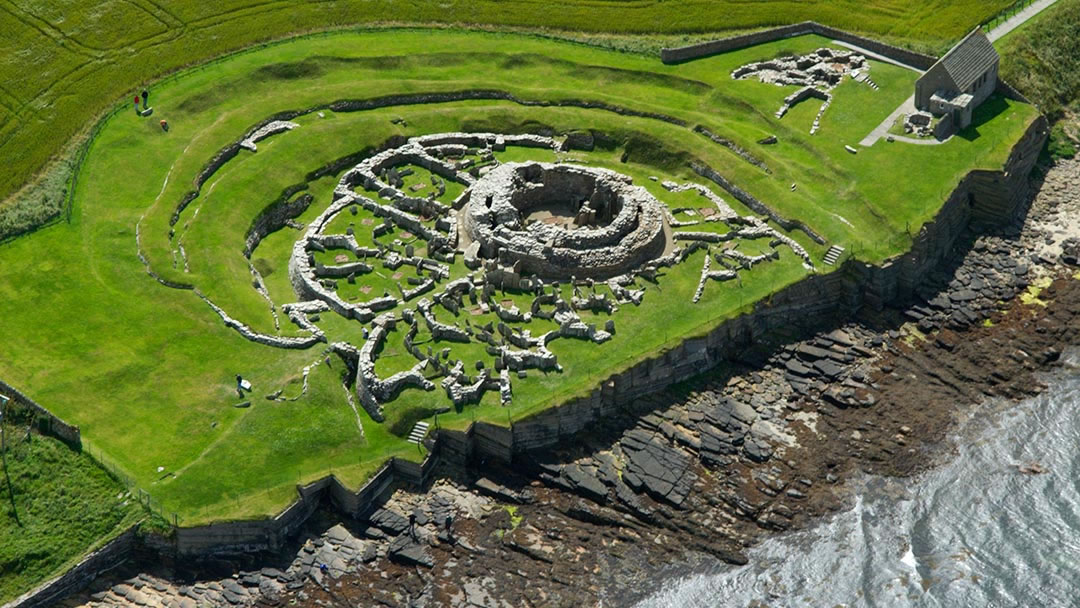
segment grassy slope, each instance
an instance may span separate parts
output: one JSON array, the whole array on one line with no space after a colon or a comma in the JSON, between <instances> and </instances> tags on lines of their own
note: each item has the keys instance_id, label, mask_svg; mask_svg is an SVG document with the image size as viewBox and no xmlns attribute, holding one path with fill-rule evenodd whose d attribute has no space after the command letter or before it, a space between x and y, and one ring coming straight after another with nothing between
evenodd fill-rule
<instances>
[{"instance_id":1,"label":"grassy slope","mask_svg":"<svg viewBox=\"0 0 1080 608\"><path fill-rule=\"evenodd\" d=\"M26 427L7 426L8 450L7 459L17 512L17 523L6 481L0 472L0 603L10 600L42 581L68 567L93 546L118 533L143 517L144 511L135 499L128 495L124 487L106 474L88 455L73 451L57 440L33 434L26 441Z\"/></svg>"},{"instance_id":2,"label":"grassy slope","mask_svg":"<svg viewBox=\"0 0 1080 608\"><path fill-rule=\"evenodd\" d=\"M420 457L414 448L362 415L363 438L340 387L340 367L316 366L307 398L289 403L269 403L260 396L282 386L297 394L299 369L321 358L317 351L281 351L250 344L225 327L194 294L166 289L148 278L134 254L134 226L144 212L143 241L156 271L198 284L246 322L267 323L265 305L248 286L247 270L237 254L251 216L317 164L400 132L388 119L406 116L410 133L519 124L530 119L562 128L586 127L641 133L703 158L770 204L873 260L904 249L904 228L928 220L962 173L972 167L996 167L1033 113L1026 106L1006 105L995 119L938 148L879 144L852 158L841 145L858 140L909 93L914 74L876 63L877 94L850 82L843 84L816 137L806 134L816 108L804 103L779 122L770 116L788 90L729 78L732 67L786 50L808 50L825 42L811 36L672 67L652 59L509 35L397 32L312 38L236 56L155 88L156 119L142 121L127 110L112 118L96 142L84 171L72 221L0 246L0 323L15 355L0 364L0 373L82 427L87 441L189 524L217 518L273 513L291 498L295 482L332 472L356 485L389 455ZM341 98L469 87L503 87L530 98L593 97L629 106L675 114L731 137L762 155L775 171L769 177L704 138L664 123L576 109L529 109L489 102L393 108L374 112L303 118L304 127L261 144L259 154L240 156L214 177L179 225L192 262L192 275L173 269L166 221L194 175L212 154L252 124L275 111ZM568 372L523 382L512 410L500 409L491 400L439 421L460 426L477 417L503 422L590 386L617 362L628 362L684 334L696 332L805 274L797 264L779 263L757 270L743 291L708 289L705 305L674 315L655 312L620 317L620 338L600 348L571 340L554 344ZM267 239L257 253L279 269L266 280L280 305L289 297L284 263L294 234L286 230ZM670 278L672 303L688 301L700 267L700 254ZM430 405L431 395L408 392L388 409L401 421ZM254 407L238 410L230 379L240 372L256 384ZM617 164L617 152L593 162L611 164L646 185L655 168ZM63 311L53 323L26 311L24 302L34 302L36 310ZM771 131L780 134L781 144L767 149L751 143ZM309 187L324 202L334 180L327 178ZM157 116L167 116L174 127L167 136L156 127ZM514 64L515 71L477 69L477 64ZM176 475L159 482L159 465ZM840 214L857 226L849 229L831 214ZM306 65L300 79L285 79ZM318 213L317 204L301 221Z\"/></svg>"},{"instance_id":3,"label":"grassy slope","mask_svg":"<svg viewBox=\"0 0 1080 608\"><path fill-rule=\"evenodd\" d=\"M5 171L0 174L0 201L8 198L99 113L147 82L176 68L201 62L232 50L299 31L381 22L473 24L597 32L650 33L718 32L761 27L812 19L839 27L913 42L921 47L941 50L973 26L1009 4L1009 0L978 0L914 2L903 0L834 0L745 2L737 0L704 0L609 2L566 0L556 7L533 0L466 0L404 3L385 0L318 3L258 2L251 0L228 0L210 3L187 0L169 2L102 0L11 0L0 12L0 102L0 157L5 159ZM594 41L611 43L605 36L582 35ZM617 42L638 47L640 42Z\"/></svg>"},{"instance_id":4,"label":"grassy slope","mask_svg":"<svg viewBox=\"0 0 1080 608\"><path fill-rule=\"evenodd\" d=\"M1021 91L1052 119L1060 117L1070 107L1075 113L1080 95L1080 35L1080 0L1061 0L996 43L996 47L1002 56L1001 76Z\"/></svg>"}]
</instances>

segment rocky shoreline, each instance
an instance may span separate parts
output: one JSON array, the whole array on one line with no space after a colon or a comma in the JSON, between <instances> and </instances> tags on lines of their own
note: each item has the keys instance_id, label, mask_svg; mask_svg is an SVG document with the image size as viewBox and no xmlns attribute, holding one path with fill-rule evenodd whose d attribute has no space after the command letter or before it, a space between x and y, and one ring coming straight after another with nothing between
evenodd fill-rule
<instances>
[{"instance_id":1,"label":"rocky shoreline","mask_svg":"<svg viewBox=\"0 0 1080 608\"><path fill-rule=\"evenodd\" d=\"M343 521L327 511L313 518L294 545L280 555L254 555L197 564L128 564L63 605L183 606L218 605L554 606L629 605L656 590L656 574L677 563L690 570L697 564L746 561L744 550L771 534L808 525L852 503L848 480L862 473L911 476L948 457L947 434L968 407L988 397L1025 398L1041 389L1035 374L1054 365L1064 347L1080 343L1080 282L1073 278L1080 248L1080 161L1066 161L1048 171L1019 220L1006 227L962 237L952 263L927 277L914 304L903 310L863 310L855 320L798 342L779 334L745 352L739 360L641 402L635 415L603 421L556 451L532 455L509 466L490 463L467 469L444 463L425 490L400 487L365 521Z\"/></svg>"}]
</instances>

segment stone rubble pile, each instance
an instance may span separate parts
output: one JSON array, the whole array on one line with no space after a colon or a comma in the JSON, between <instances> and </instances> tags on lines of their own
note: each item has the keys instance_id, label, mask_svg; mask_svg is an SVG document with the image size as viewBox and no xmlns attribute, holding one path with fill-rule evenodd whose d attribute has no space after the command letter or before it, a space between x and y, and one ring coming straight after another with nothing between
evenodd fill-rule
<instances>
[{"instance_id":1,"label":"stone rubble pile","mask_svg":"<svg viewBox=\"0 0 1080 608\"><path fill-rule=\"evenodd\" d=\"M742 66L732 72L732 78L737 80L755 77L764 83L770 83L779 86L800 86L799 90L785 98L775 115L777 119L782 118L794 105L811 98L819 99L823 102L811 126L810 135L819 131L821 118L832 101L831 91L842 82L845 74L876 89L877 85L870 80L868 73L870 65L862 54L850 51L839 51L826 48L820 48L813 52L799 57L784 57L762 62L753 63Z\"/></svg>"},{"instance_id":2,"label":"stone rubble pile","mask_svg":"<svg viewBox=\"0 0 1080 608\"><path fill-rule=\"evenodd\" d=\"M299 127L298 124L288 121L272 121L257 129L251 133L240 142L240 147L247 149L253 152L257 151L256 143L270 136Z\"/></svg>"}]
</instances>

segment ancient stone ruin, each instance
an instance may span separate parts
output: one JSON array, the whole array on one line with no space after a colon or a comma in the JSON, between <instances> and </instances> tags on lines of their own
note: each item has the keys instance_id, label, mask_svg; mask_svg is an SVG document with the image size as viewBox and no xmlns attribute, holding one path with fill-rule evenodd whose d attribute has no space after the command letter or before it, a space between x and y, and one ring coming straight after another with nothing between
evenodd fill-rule
<instances>
[{"instance_id":1,"label":"ancient stone ruin","mask_svg":"<svg viewBox=\"0 0 1080 608\"><path fill-rule=\"evenodd\" d=\"M561 150L566 144L548 136L480 133L443 133L416 137L364 159L341 176L328 207L305 226L284 221L301 213L312 201L280 206L280 218L271 218L244 252L250 259L262 236L289 225L301 232L289 259L288 273L297 301L276 306L255 267L249 263L254 287L267 302L280 332L280 319L287 318L306 336L264 335L232 317L203 294L199 294L224 322L251 341L282 348L308 348L322 342L347 365L350 403L358 403L376 421L384 420L384 405L409 388L431 391L441 389L455 406L478 402L490 390L506 405L513 397L513 383L535 373L558 373L563 369L550 345L558 339L576 339L601 344L616 337L616 321L608 317L600 326L585 319L595 313L613 316L621 307L641 305L647 293L639 281L655 282L662 268L683 264L693 253L704 251L704 267L692 304L700 301L710 282L738 282L739 274L779 258L779 248L788 248L811 269L811 258L799 244L755 215L740 216L725 199L703 184L662 182L668 192L694 192L704 199L702 207L669 207L629 177L608 169L573 164L530 161L501 163L496 157L508 147ZM358 323L364 340L332 341L318 323L327 312ZM380 354L390 340L401 340L412 363L382 378L376 369ZM239 145L254 151L256 141L297 126L277 120L250 132ZM454 359L454 346L479 343L491 360ZM392 280L394 287L360 290L368 296L357 298L355 288L375 277ZM406 178L421 170L431 173L420 182L406 187ZM757 248L746 253L737 248L742 241L758 241ZM529 326L539 319L548 322L537 336ZM450 183L463 191L452 199L444 196ZM861 58L847 56L845 65L861 65ZM723 223L724 230L704 230L705 225ZM498 321L469 321L479 314Z\"/></svg>"},{"instance_id":2,"label":"ancient stone ruin","mask_svg":"<svg viewBox=\"0 0 1080 608\"><path fill-rule=\"evenodd\" d=\"M831 91L839 85L846 75L877 90L878 86L869 77L870 64L863 55L852 51L841 51L825 48L820 48L806 55L785 57L744 65L733 71L731 76L737 80L757 77L761 82L782 86L799 86L799 90L786 97L776 113L777 119L782 118L794 105L811 98L822 100L822 104L811 126L810 134L815 134L819 128L821 118L832 101Z\"/></svg>"},{"instance_id":3,"label":"ancient stone ruin","mask_svg":"<svg viewBox=\"0 0 1080 608\"><path fill-rule=\"evenodd\" d=\"M642 187L632 185L631 180L610 170L544 163L509 163L488 172L469 192L462 219L465 238L477 243L482 256L545 279L568 279L572 277L606 278L632 271L646 261L662 254L665 246L662 205Z\"/></svg>"}]
</instances>

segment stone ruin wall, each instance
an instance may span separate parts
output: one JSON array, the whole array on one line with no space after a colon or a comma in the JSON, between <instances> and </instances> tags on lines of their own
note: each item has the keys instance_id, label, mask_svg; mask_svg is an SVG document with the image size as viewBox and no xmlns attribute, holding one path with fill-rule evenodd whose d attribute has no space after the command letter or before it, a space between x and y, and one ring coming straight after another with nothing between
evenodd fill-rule
<instances>
[{"instance_id":1,"label":"stone ruin wall","mask_svg":"<svg viewBox=\"0 0 1080 608\"><path fill-rule=\"evenodd\" d=\"M9 408L14 407L21 407L31 410L38 419L38 428L42 431L55 436L75 448L81 448L81 433L79 427L68 423L45 408L14 387L0 380L0 394L10 398Z\"/></svg>"},{"instance_id":2,"label":"stone ruin wall","mask_svg":"<svg viewBox=\"0 0 1080 608\"><path fill-rule=\"evenodd\" d=\"M856 45L873 52L924 70L928 69L937 61L935 57L895 46L811 21L804 22L682 47L661 49L661 60L667 64L679 63L724 52L806 34L815 34Z\"/></svg>"},{"instance_id":3,"label":"stone ruin wall","mask_svg":"<svg viewBox=\"0 0 1080 608\"><path fill-rule=\"evenodd\" d=\"M609 170L543 163L505 164L476 184L461 215L465 233L480 244L485 258L497 257L504 264L547 278L598 277L622 274L663 253L665 242L661 204L642 187L632 185L628 178ZM519 224L525 213L551 199L575 200L586 191L590 192L589 202L602 200L619 207L606 225L590 229L567 230L536 224L517 230L506 228L506 224ZM493 229L488 224L488 215L493 213L500 226Z\"/></svg>"},{"instance_id":4,"label":"stone ruin wall","mask_svg":"<svg viewBox=\"0 0 1080 608\"><path fill-rule=\"evenodd\" d=\"M908 252L878 266L849 261L841 270L827 275L814 275L785 288L755 305L753 312L728 320L703 336L688 338L676 347L608 378L588 394L513 424L510 428L476 422L467 432L451 433L440 431L439 442L447 435L448 455L456 458L489 457L510 463L516 453L549 447L582 431L600 417L623 414L639 398L696 375L747 348L772 330L802 325L807 319L825 319L848 316L865 304L876 308L909 299L924 275L947 259L960 234L971 222L992 223L1008 220L1016 213L1028 190L1028 178L1050 130L1043 116L1033 122L1012 151L1002 171L973 170L961 180L933 220L922 227Z\"/></svg>"}]
</instances>

